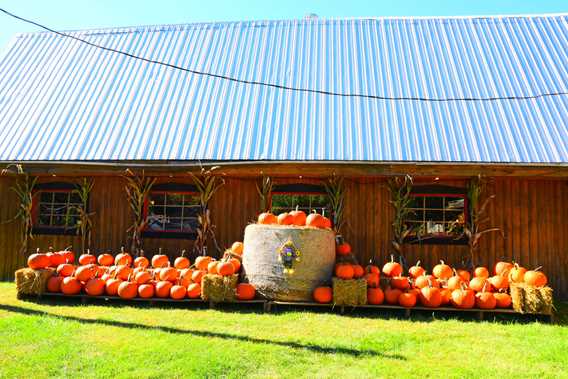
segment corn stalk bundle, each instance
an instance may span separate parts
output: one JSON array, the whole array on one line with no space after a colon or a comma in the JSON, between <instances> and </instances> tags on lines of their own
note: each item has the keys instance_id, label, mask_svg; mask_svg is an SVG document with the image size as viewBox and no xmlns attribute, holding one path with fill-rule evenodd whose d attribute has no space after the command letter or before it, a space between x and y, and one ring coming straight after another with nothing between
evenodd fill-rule
<instances>
[{"instance_id":1,"label":"corn stalk bundle","mask_svg":"<svg viewBox=\"0 0 568 379\"><path fill-rule=\"evenodd\" d=\"M202 279L202 292L201 296L203 300L215 302L233 302L236 298L236 289L238 281L238 276L237 274L226 276L207 274Z\"/></svg>"},{"instance_id":2,"label":"corn stalk bundle","mask_svg":"<svg viewBox=\"0 0 568 379\"><path fill-rule=\"evenodd\" d=\"M27 295L41 295L46 291L49 278L54 275L54 269L34 270L30 268L23 268L15 271L15 282L18 296Z\"/></svg>"},{"instance_id":3,"label":"corn stalk bundle","mask_svg":"<svg viewBox=\"0 0 568 379\"><path fill-rule=\"evenodd\" d=\"M333 301L334 305L343 306L358 306L367 304L367 283L365 279L357 279L345 280L333 277Z\"/></svg>"},{"instance_id":4,"label":"corn stalk bundle","mask_svg":"<svg viewBox=\"0 0 568 379\"><path fill-rule=\"evenodd\" d=\"M83 181L78 184L77 188L73 192L79 196L81 202L81 206L72 206L77 212L79 216L76 227L77 233L81 238L81 251L84 252L89 249L91 244L92 218L95 212L88 212L88 207L89 197L94 185L93 181L83 177Z\"/></svg>"},{"instance_id":5,"label":"corn stalk bundle","mask_svg":"<svg viewBox=\"0 0 568 379\"><path fill-rule=\"evenodd\" d=\"M522 313L537 314L551 314L553 309L553 289L547 286L543 287L537 287L525 284L526 283L511 283L510 287L513 309L518 312Z\"/></svg>"},{"instance_id":6,"label":"corn stalk bundle","mask_svg":"<svg viewBox=\"0 0 568 379\"><path fill-rule=\"evenodd\" d=\"M394 216L392 224L392 229L393 237L391 244L396 255L399 259L403 258L402 248L405 238L413 231L406 222L413 211L410 210L412 201L412 191L413 179L410 175L406 175L403 177L395 177L388 180L387 185L391 198L389 201L394 210Z\"/></svg>"},{"instance_id":7,"label":"corn stalk bundle","mask_svg":"<svg viewBox=\"0 0 568 379\"><path fill-rule=\"evenodd\" d=\"M273 185L272 179L268 176L263 175L259 183L256 184L256 188L258 193L260 197L260 213L270 211L270 196L272 191Z\"/></svg>"},{"instance_id":8,"label":"corn stalk bundle","mask_svg":"<svg viewBox=\"0 0 568 379\"><path fill-rule=\"evenodd\" d=\"M325 189L327 193L330 204L332 211L332 217L333 225L334 229L337 234L341 234L341 231L344 224L344 216L343 218L345 191L344 178L337 176L334 173L327 181L325 185Z\"/></svg>"},{"instance_id":9,"label":"corn stalk bundle","mask_svg":"<svg viewBox=\"0 0 568 379\"><path fill-rule=\"evenodd\" d=\"M126 181L125 189L133 217L133 223L127 232L131 232L131 252L137 255L142 246L142 241L141 234L147 224L147 220L144 213L144 207L145 201L157 179L146 177L143 171L141 175L136 175L131 171L128 168L123 176Z\"/></svg>"}]
</instances>

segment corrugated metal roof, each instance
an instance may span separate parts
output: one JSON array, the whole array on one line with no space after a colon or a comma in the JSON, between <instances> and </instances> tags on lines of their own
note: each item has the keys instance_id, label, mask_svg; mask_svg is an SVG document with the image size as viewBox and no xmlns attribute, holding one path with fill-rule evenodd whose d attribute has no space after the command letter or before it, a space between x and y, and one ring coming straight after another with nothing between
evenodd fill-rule
<instances>
[{"instance_id":1,"label":"corrugated metal roof","mask_svg":"<svg viewBox=\"0 0 568 379\"><path fill-rule=\"evenodd\" d=\"M0 63L0 160L301 160L568 163L568 95L523 100L427 102L366 99L302 93L201 76L125 57L46 32L17 35ZM91 42L192 69L244 79L319 90L397 97L445 98L519 96L568 91L568 15L552 16L464 18L309 20L258 21L139 27L79 31L71 33Z\"/></svg>"}]
</instances>

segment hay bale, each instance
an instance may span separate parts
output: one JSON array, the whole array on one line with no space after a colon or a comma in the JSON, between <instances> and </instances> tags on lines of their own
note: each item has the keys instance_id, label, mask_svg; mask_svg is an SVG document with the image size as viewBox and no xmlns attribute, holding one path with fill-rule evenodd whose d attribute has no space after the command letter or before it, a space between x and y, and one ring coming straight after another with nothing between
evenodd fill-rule
<instances>
[{"instance_id":1,"label":"hay bale","mask_svg":"<svg viewBox=\"0 0 568 379\"><path fill-rule=\"evenodd\" d=\"M333 301L335 305L344 306L355 306L367 304L367 283L365 279L358 279L344 280L337 278L333 278Z\"/></svg>"},{"instance_id":2,"label":"hay bale","mask_svg":"<svg viewBox=\"0 0 568 379\"><path fill-rule=\"evenodd\" d=\"M34 270L29 268L23 268L15 271L15 281L18 297L25 295L42 295L47 289L47 280L53 275L55 270L51 269Z\"/></svg>"},{"instance_id":3,"label":"hay bale","mask_svg":"<svg viewBox=\"0 0 568 379\"><path fill-rule=\"evenodd\" d=\"M285 301L311 301L313 290L319 286L330 281L335 263L335 235L331 230L294 226L250 224L246 227L244 238L244 249L242 263L244 275L264 298ZM287 256L286 246L295 252Z\"/></svg>"},{"instance_id":4,"label":"hay bale","mask_svg":"<svg viewBox=\"0 0 568 379\"><path fill-rule=\"evenodd\" d=\"M235 300L236 296L236 289L238 281L238 275L223 276L219 275L207 274L202 279L202 292L201 296L203 300L215 302L231 302Z\"/></svg>"},{"instance_id":5,"label":"hay bale","mask_svg":"<svg viewBox=\"0 0 568 379\"><path fill-rule=\"evenodd\" d=\"M513 307L514 310L521 313L540 314L552 314L553 304L552 288L546 286L544 287L537 287L528 285L524 283L511 283L510 288Z\"/></svg>"}]
</instances>

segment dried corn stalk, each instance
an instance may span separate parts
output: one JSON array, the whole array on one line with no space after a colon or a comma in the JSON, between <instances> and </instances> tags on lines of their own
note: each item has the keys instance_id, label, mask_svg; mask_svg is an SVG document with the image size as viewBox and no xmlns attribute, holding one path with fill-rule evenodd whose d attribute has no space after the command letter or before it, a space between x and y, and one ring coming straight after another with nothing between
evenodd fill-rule
<instances>
[{"instance_id":1,"label":"dried corn stalk","mask_svg":"<svg viewBox=\"0 0 568 379\"><path fill-rule=\"evenodd\" d=\"M77 188L73 192L79 196L81 202L81 206L72 206L77 211L79 218L76 225L77 233L81 238L81 251L84 252L89 249L91 244L92 218L93 212L88 212L88 203L90 194L94 185L94 181L83 177L82 182L78 183Z\"/></svg>"},{"instance_id":2,"label":"dried corn stalk","mask_svg":"<svg viewBox=\"0 0 568 379\"><path fill-rule=\"evenodd\" d=\"M142 232L148 223L144 213L144 207L145 201L157 179L155 178L146 177L143 170L141 175L135 175L131 170L127 169L124 175L126 182L125 189L130 207L131 207L133 218L133 225L126 231L131 233L131 252L137 255L142 247Z\"/></svg>"},{"instance_id":3,"label":"dried corn stalk","mask_svg":"<svg viewBox=\"0 0 568 379\"><path fill-rule=\"evenodd\" d=\"M406 175L403 177L396 177L389 179L387 184L391 197L390 202L394 210L394 216L392 224L393 238L391 242L393 248L398 258L403 258L402 249L404 241L408 235L412 232L412 228L408 226L407 221L409 217L414 212L410 210L412 201L411 191L412 192L413 179L410 175Z\"/></svg>"},{"instance_id":4,"label":"dried corn stalk","mask_svg":"<svg viewBox=\"0 0 568 379\"><path fill-rule=\"evenodd\" d=\"M343 218L345 191L344 178L339 176L334 173L326 182L325 187L330 203L332 211L332 215L333 225L334 229L337 234L341 234L341 231L344 224L344 220Z\"/></svg>"},{"instance_id":5,"label":"dried corn stalk","mask_svg":"<svg viewBox=\"0 0 568 379\"><path fill-rule=\"evenodd\" d=\"M272 179L268 176L263 175L259 183L256 184L256 189L259 194L261 203L260 206L260 212L266 212L270 210L270 196L272 191L273 185Z\"/></svg>"}]
</instances>

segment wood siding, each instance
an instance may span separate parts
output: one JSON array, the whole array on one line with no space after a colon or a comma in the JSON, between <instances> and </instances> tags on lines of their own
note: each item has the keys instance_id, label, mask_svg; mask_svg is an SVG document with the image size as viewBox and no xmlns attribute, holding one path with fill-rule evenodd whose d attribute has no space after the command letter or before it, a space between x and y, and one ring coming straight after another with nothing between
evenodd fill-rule
<instances>
[{"instance_id":1,"label":"wood siding","mask_svg":"<svg viewBox=\"0 0 568 379\"><path fill-rule=\"evenodd\" d=\"M493 179L490 189L496 196L489 209L492 224L501 228L505 234L505 239L496 234L486 235L480 244L479 263L486 265L492 264L499 259L515 260L527 267L543 266L558 297L568 298L568 181L564 179L511 178L499 177ZM347 184L345 216L348 221L344 233L361 263L366 263L370 260L381 263L388 259L390 251L392 208L389 203L389 194L383 178L347 178ZM130 213L124 192L122 179L114 176L97 176L91 199L91 210L95 212L92 247L94 252L117 251L127 243L127 230L131 222ZM221 247L229 246L233 241L242 239L244 227L256 217L260 202L255 186L255 178L226 178L226 184L214 198L211 204L212 218L217 226L216 234ZM14 222L0 224L0 278L12 280L14 270L24 265L27 258L19 254L18 224ZM408 262L413 263L419 258L428 269L439 260L443 259L457 265L467 253L467 247L458 245L404 245L404 253ZM174 256L182 249L191 250L192 241L173 239L144 238L144 249L150 256L161 246L170 256ZM0 221L7 221L15 215L17 208L17 199L9 188L14 180L10 178L0 178L0 196L2 203L0 210ZM78 249L80 245L79 237L73 236L37 235L30 243L30 247L45 249L49 246L60 248L71 245ZM278 178L277 183L314 182L318 180ZM160 182L190 182L189 177L179 178L160 177ZM464 186L467 181L460 179L442 180L441 184ZM60 177L55 178L45 177L41 181L64 180Z\"/></svg>"}]
</instances>

